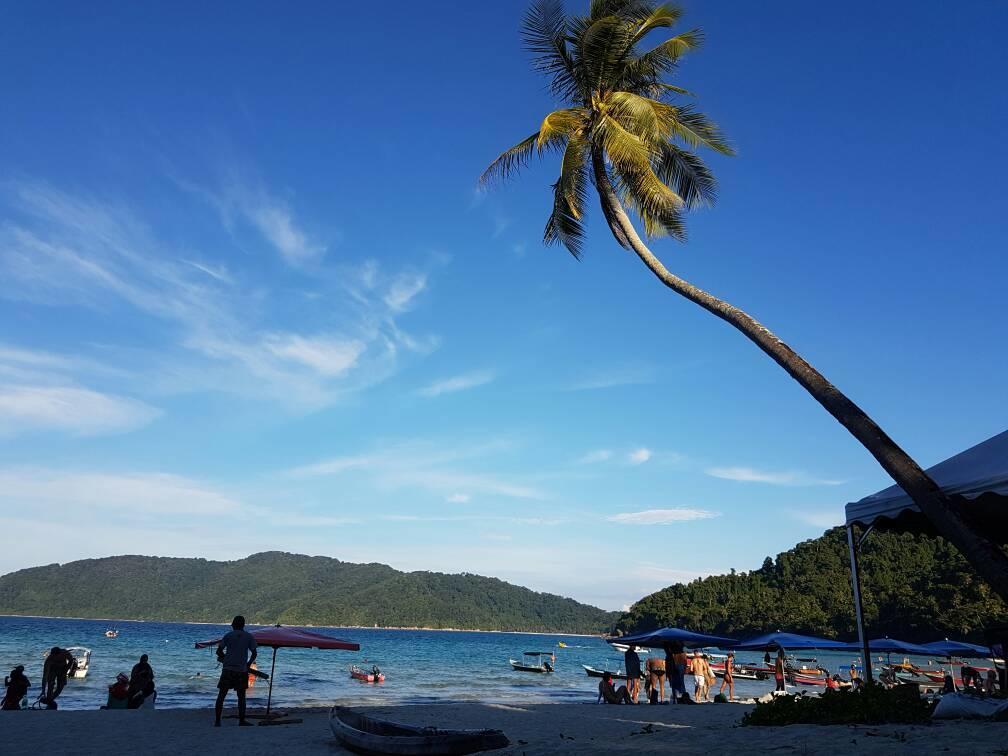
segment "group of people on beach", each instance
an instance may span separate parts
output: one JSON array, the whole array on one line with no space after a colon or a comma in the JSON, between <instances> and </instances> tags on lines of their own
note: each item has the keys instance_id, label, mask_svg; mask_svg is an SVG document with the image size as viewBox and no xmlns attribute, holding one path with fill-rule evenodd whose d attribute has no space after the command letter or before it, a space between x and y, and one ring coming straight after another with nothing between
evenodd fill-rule
<instances>
[{"instance_id":1,"label":"group of people on beach","mask_svg":"<svg viewBox=\"0 0 1008 756\"><path fill-rule=\"evenodd\" d=\"M643 668L635 646L630 645L624 655L624 665L628 685L615 688L611 673L605 672L599 686L599 699L614 704L626 703L639 704L642 677L647 699L652 704L665 704L665 683L667 677L669 686L669 704L689 704L711 700L711 691L717 679L707 656L698 649L690 655L679 641L664 645L664 658L657 655L650 656ZM722 682L715 700L734 701L734 681L733 676L734 654L729 651L724 666ZM688 686L693 688L692 698L687 690ZM727 687L728 697L723 695Z\"/></svg>"},{"instance_id":2,"label":"group of people on beach","mask_svg":"<svg viewBox=\"0 0 1008 756\"><path fill-rule=\"evenodd\" d=\"M224 704L228 691L234 690L237 694L239 726L251 726L246 717L246 693L257 652L255 637L245 629L245 618L239 614L231 623L232 630L223 637L216 648L216 656L222 667L215 706L215 726L220 726ZM28 692L31 686L23 665L16 666L4 680L5 688L0 710L23 710L31 707L57 709L57 700L77 664L71 653L59 647L53 647L48 654L43 667L41 692L34 705L28 703ZM137 709L156 699L155 676L147 654L143 654L133 667L129 676L120 672L108 689L108 698L104 709Z\"/></svg>"},{"instance_id":3,"label":"group of people on beach","mask_svg":"<svg viewBox=\"0 0 1008 756\"><path fill-rule=\"evenodd\" d=\"M0 710L11 711L32 708L58 709L57 699L64 689L76 666L76 661L68 650L54 646L47 655L43 666L41 690L35 704L29 704L28 695L31 684L23 665L17 665L5 679L5 690L0 706ZM104 708L140 708L148 699L153 700L156 696L153 670L148 661L148 657L145 653L133 667L129 676L119 672L114 683L108 687L109 697Z\"/></svg>"}]
</instances>

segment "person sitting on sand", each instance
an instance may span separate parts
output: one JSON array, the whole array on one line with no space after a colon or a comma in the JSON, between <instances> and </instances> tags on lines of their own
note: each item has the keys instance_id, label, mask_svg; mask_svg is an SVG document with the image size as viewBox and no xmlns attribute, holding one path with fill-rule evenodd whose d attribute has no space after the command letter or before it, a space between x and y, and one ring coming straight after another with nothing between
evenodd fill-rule
<instances>
[{"instance_id":1,"label":"person sitting on sand","mask_svg":"<svg viewBox=\"0 0 1008 756\"><path fill-rule=\"evenodd\" d=\"M124 673L119 673L113 683L108 686L108 696L106 704L103 708L111 710L114 709L127 709L129 706L129 677Z\"/></svg>"},{"instance_id":2,"label":"person sitting on sand","mask_svg":"<svg viewBox=\"0 0 1008 756\"><path fill-rule=\"evenodd\" d=\"M19 665L11 671L9 676L5 678L5 694L0 705L0 710L20 710L22 707L22 700L27 696L27 692L30 687L30 682L24 674L24 665Z\"/></svg>"},{"instance_id":3,"label":"person sitting on sand","mask_svg":"<svg viewBox=\"0 0 1008 756\"><path fill-rule=\"evenodd\" d=\"M70 652L55 645L46 658L43 668L42 692L40 698L49 708L56 708L56 699L65 687L69 673L76 663Z\"/></svg>"},{"instance_id":4,"label":"person sitting on sand","mask_svg":"<svg viewBox=\"0 0 1008 756\"><path fill-rule=\"evenodd\" d=\"M733 675L735 658L733 652L729 651L725 661L724 672L722 683L719 689L719 694L723 694L726 685L729 691L728 701L734 701L734 688Z\"/></svg>"},{"instance_id":5,"label":"person sitting on sand","mask_svg":"<svg viewBox=\"0 0 1008 756\"><path fill-rule=\"evenodd\" d=\"M624 655L625 670L627 675L627 686L634 704L636 703L639 695L640 681L642 674L640 660L639 656L636 652L634 645L629 645L627 650Z\"/></svg>"},{"instance_id":6,"label":"person sitting on sand","mask_svg":"<svg viewBox=\"0 0 1008 756\"><path fill-rule=\"evenodd\" d=\"M143 654L137 664L133 666L129 680L129 689L128 693L129 703L129 708L133 709L140 708L149 697L156 696L154 680L154 672L148 661L148 654Z\"/></svg>"},{"instance_id":7,"label":"person sitting on sand","mask_svg":"<svg viewBox=\"0 0 1008 756\"><path fill-rule=\"evenodd\" d=\"M649 685L652 692L649 698L652 702L655 698L655 691L657 691L657 701L664 704L665 687L666 665L665 660L653 655L648 658L645 666L648 678Z\"/></svg>"},{"instance_id":8,"label":"person sitting on sand","mask_svg":"<svg viewBox=\"0 0 1008 756\"><path fill-rule=\"evenodd\" d=\"M997 672L993 669L987 670L986 680L984 686L984 690L985 694L990 695L994 694L996 692L997 682Z\"/></svg>"},{"instance_id":9,"label":"person sitting on sand","mask_svg":"<svg viewBox=\"0 0 1008 756\"><path fill-rule=\"evenodd\" d=\"M604 701L608 704L632 704L634 703L626 686L621 686L617 689L614 688L611 674L605 671L598 687L598 696L597 701Z\"/></svg>"},{"instance_id":10,"label":"person sitting on sand","mask_svg":"<svg viewBox=\"0 0 1008 756\"><path fill-rule=\"evenodd\" d=\"M244 616L238 615L231 622L232 631L226 634L217 646L216 655L223 668L218 684L219 693L215 703L215 726L220 727L224 701L228 690L234 689L237 695L239 726L251 726L246 717L246 695L249 665L256 660L257 646L254 636L244 630L245 622Z\"/></svg>"}]
</instances>

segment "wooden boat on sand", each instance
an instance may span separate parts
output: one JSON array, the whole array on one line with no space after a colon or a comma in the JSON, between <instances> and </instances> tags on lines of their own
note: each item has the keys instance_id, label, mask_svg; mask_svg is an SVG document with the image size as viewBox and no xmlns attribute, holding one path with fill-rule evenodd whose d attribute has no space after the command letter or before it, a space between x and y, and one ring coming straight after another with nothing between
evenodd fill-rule
<instances>
[{"instance_id":1,"label":"wooden boat on sand","mask_svg":"<svg viewBox=\"0 0 1008 756\"><path fill-rule=\"evenodd\" d=\"M330 726L334 736L345 748L356 753L373 755L388 754L403 756L454 756L498 749L509 746L509 740L501 730L441 730L431 727L418 727L394 723L365 716L344 707L334 706L330 712Z\"/></svg>"}]
</instances>

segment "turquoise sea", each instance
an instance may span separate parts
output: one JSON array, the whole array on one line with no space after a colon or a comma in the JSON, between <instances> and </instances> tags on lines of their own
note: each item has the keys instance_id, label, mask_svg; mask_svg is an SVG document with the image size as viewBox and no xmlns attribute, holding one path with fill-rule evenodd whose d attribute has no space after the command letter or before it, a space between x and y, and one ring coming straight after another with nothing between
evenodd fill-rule
<instances>
[{"instance_id":1,"label":"turquoise sea","mask_svg":"<svg viewBox=\"0 0 1008 756\"><path fill-rule=\"evenodd\" d=\"M622 667L622 656L599 638L561 635L345 628L311 628L317 632L360 643L360 652L281 649L277 652L273 692L274 703L283 706L303 705L424 703L480 700L492 702L595 702L598 679L588 678L581 664L612 669ZM141 654L147 653L156 675L159 707L212 707L219 670L212 650L195 650L194 642L218 638L229 629L226 625L9 617L0 617L0 670L6 675L16 664L23 664L32 683L31 700L39 693L44 652L54 645L92 648L90 670L85 680L71 680L59 700L60 709L91 709L105 703L107 688L118 672L128 673ZM556 673L546 675L514 672L507 661L529 650L556 651ZM349 666L354 663L369 666L376 663L387 675L386 682L376 685L350 679ZM736 681L737 697L758 696L773 688L773 681ZM852 662L850 654L817 654L821 664L835 670ZM250 701L265 705L267 684L260 680L250 694ZM272 650L262 648L258 668L269 672ZM103 634L110 625L119 629L119 637L109 640ZM760 654L739 654L739 661L756 661ZM557 647L562 640L569 648Z\"/></svg>"}]
</instances>

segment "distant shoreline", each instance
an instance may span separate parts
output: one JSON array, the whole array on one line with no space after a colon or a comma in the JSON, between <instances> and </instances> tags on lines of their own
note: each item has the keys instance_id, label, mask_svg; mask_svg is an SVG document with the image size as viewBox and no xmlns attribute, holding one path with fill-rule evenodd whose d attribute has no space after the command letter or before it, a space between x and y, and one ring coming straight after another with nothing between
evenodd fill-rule
<instances>
[{"instance_id":1,"label":"distant shoreline","mask_svg":"<svg viewBox=\"0 0 1008 756\"><path fill-rule=\"evenodd\" d=\"M391 626L332 625L306 624L291 625L297 627L332 629L411 631L450 632L461 632L555 636L590 638L605 638L604 634L590 634L559 631L489 630L482 629ZM164 620L91 617L75 617L40 615L10 614L0 613L0 618L52 619L117 623L133 622L140 623L161 623L184 624L202 626L229 626L230 620L211 622L180 620ZM267 627L271 626L249 622L253 626Z\"/></svg>"}]
</instances>

